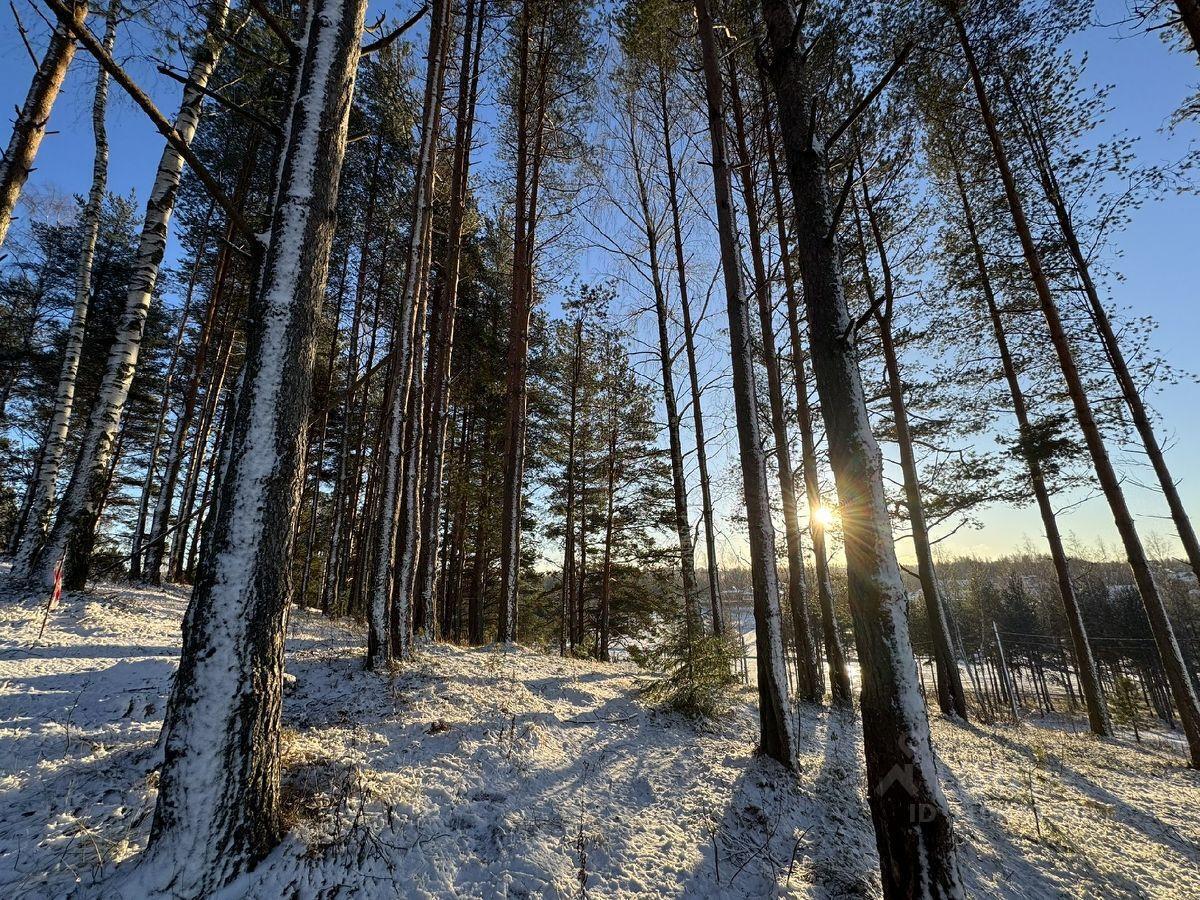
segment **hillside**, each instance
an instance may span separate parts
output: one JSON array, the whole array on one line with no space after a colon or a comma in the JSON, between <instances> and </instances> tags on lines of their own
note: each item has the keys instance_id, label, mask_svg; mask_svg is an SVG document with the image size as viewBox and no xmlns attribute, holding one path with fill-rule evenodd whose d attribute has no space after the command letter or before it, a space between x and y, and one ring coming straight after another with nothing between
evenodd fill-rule
<instances>
[{"instance_id":1,"label":"hillside","mask_svg":"<svg viewBox=\"0 0 1200 900\"><path fill-rule=\"evenodd\" d=\"M750 691L739 696L735 714L712 729L648 707L639 699L636 669L516 651L430 646L389 680L362 671L360 627L292 610L287 670L296 680L285 701L285 804L291 833L274 854L228 892L231 897L877 896L879 889L872 830L864 805L857 723L823 710L801 710L802 774L798 780L752 755L756 724ZM153 808L157 736L175 659L186 594L104 586L89 594L66 596L35 645L42 609L18 599L0 603L0 893L6 897L108 896L103 880L145 844ZM946 790L959 821L972 896L1002 897L1061 896L1200 897L1199 779L1169 746L1095 739L1042 727L961 727L938 721L933 726Z\"/></svg>"}]
</instances>

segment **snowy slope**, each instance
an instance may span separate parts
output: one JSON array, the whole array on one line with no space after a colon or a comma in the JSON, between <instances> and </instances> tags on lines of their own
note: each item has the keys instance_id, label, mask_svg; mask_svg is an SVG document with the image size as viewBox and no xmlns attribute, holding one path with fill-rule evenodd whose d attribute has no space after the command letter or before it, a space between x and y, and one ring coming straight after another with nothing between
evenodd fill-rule
<instances>
[{"instance_id":1,"label":"snowy slope","mask_svg":"<svg viewBox=\"0 0 1200 900\"><path fill-rule=\"evenodd\" d=\"M229 897L414 897L877 896L873 834L864 809L857 722L824 711L804 710L799 717L803 771L798 780L752 755L757 723L748 691L728 721L709 729L646 707L638 698L635 669L514 651L430 647L392 679L361 671L362 631L297 609L290 624L288 670L297 680L285 704L285 804L292 833L262 865L228 892ZM174 661L185 594L112 587L65 599L34 648L42 611L30 601L0 601L0 897L104 896L103 878L144 845L152 812L156 738ZM1094 896L1200 897L1199 822L1200 778L1167 749L1106 742L1042 728L968 728L934 723L947 793L956 810L972 895L1005 897Z\"/></svg>"}]
</instances>

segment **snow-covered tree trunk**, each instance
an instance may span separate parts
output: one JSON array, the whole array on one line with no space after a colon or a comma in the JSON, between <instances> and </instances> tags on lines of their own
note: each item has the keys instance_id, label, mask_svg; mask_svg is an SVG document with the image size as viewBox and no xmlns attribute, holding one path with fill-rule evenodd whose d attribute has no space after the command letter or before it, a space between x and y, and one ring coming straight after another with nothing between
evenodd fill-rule
<instances>
[{"instance_id":1,"label":"snow-covered tree trunk","mask_svg":"<svg viewBox=\"0 0 1200 900\"><path fill-rule=\"evenodd\" d=\"M407 254L407 268L399 306L391 363L391 395L385 418L385 437L380 500L382 514L375 543L373 568L367 607L369 628L367 666L381 671L391 662L393 651L389 635L391 621L407 620L407 609L392 611L392 603L409 604L409 595L396 596L397 566L405 563L400 545L404 495L412 484L405 477L411 463L404 447L405 428L409 417L411 380L417 351L414 339L419 333L420 295L426 281L426 248L432 220L433 194L446 47L451 14L449 0L434 0L425 79L425 95Z\"/></svg>"},{"instance_id":2,"label":"snow-covered tree trunk","mask_svg":"<svg viewBox=\"0 0 1200 900\"><path fill-rule=\"evenodd\" d=\"M63 584L69 589L82 589L87 578L99 510L104 498L105 477L111 461L113 443L120 426L126 400L137 368L145 324L157 282L185 159L170 141L163 150L149 198L125 305L76 465L56 517L54 527L35 565L44 584L51 585L57 560L63 559ZM203 38L195 50L174 130L185 145L190 143L199 121L205 89L221 52L218 35L228 17L228 0L219 0L211 6Z\"/></svg>"},{"instance_id":3,"label":"snow-covered tree trunk","mask_svg":"<svg viewBox=\"0 0 1200 900\"><path fill-rule=\"evenodd\" d=\"M907 621L907 595L896 556L884 491L881 454L872 434L854 345L852 324L843 291L835 223L823 141L812 132L811 97L794 12L785 0L760 0L771 55L764 60L776 99L776 111L794 203L795 242L810 330L812 358L842 514L849 594L862 677L861 702L868 798L874 824L885 898L964 897L949 807L940 787Z\"/></svg>"},{"instance_id":4,"label":"snow-covered tree trunk","mask_svg":"<svg viewBox=\"0 0 1200 900\"><path fill-rule=\"evenodd\" d=\"M1124 495L1124 489L1113 465L1090 403L1032 232L991 104L989 96L961 15L953 11L953 22L992 150L992 157L1003 184L1009 210L1059 365L1100 486L1108 503L1148 618L1167 680L1187 739L1192 767L1200 768L1200 702L1193 679L1187 667L1170 618Z\"/></svg>"},{"instance_id":5,"label":"snow-covered tree trunk","mask_svg":"<svg viewBox=\"0 0 1200 900\"><path fill-rule=\"evenodd\" d=\"M69 431L74 403L76 381L85 334L91 294L91 278L100 224L100 217L107 186L109 154L106 124L109 78L108 73L101 67L97 72L92 111L92 122L95 146L92 182L82 218L83 241L77 267L75 295L49 430L41 453L23 534L13 565L14 577L26 579L30 576L32 566L45 538ZM120 0L110 0L102 43L105 50L111 52L115 42Z\"/></svg>"},{"instance_id":6,"label":"snow-covered tree trunk","mask_svg":"<svg viewBox=\"0 0 1200 900\"><path fill-rule=\"evenodd\" d=\"M215 503L206 532L197 582L184 622L183 650L164 725L164 756L150 844L130 882L150 896L207 897L263 857L280 838L280 730L284 639L291 552L303 478L300 464L307 435L317 328L324 292L367 0L325 0L310 3L282 151L267 247L249 312L246 354Z\"/></svg>"},{"instance_id":7,"label":"snow-covered tree trunk","mask_svg":"<svg viewBox=\"0 0 1200 900\"><path fill-rule=\"evenodd\" d=\"M78 45L66 23L59 22L54 28L46 52L33 77L23 105L18 112L9 144L0 163L0 248L4 244L22 189L32 169L54 105ZM82 26L88 13L88 3L77 0L69 7L75 23Z\"/></svg>"},{"instance_id":8,"label":"snow-covered tree trunk","mask_svg":"<svg viewBox=\"0 0 1200 900\"><path fill-rule=\"evenodd\" d=\"M775 530L771 519L767 469L758 418L748 300L743 283L736 221L733 208L731 167L726 156L723 105L723 87L713 22L707 0L695 0L702 57L719 239L729 324L734 395L744 499L746 508L755 620L761 751L789 768L795 767L795 735L789 700L775 553Z\"/></svg>"}]
</instances>

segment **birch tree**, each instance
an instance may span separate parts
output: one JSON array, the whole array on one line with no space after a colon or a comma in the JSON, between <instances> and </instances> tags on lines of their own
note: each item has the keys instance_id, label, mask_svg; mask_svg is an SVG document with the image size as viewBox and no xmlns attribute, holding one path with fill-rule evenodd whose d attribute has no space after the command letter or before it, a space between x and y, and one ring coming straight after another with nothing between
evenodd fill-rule
<instances>
[{"instance_id":1,"label":"birch tree","mask_svg":"<svg viewBox=\"0 0 1200 900\"><path fill-rule=\"evenodd\" d=\"M92 126L95 146L92 182L83 212L83 244L78 261L75 295L49 431L40 453L31 501L26 517L27 524L13 564L17 577L26 577L45 537L70 426L76 391L76 379L80 363L92 289L92 271L100 225L101 209L107 188L109 154L106 125L109 79L108 73L101 67L97 73L92 109ZM121 0L111 0L107 11L102 46L111 54L115 41Z\"/></svg>"},{"instance_id":2,"label":"birch tree","mask_svg":"<svg viewBox=\"0 0 1200 900\"><path fill-rule=\"evenodd\" d=\"M129 287L123 319L110 353L98 400L83 435L79 455L51 531L29 574L48 585L53 582L56 565L62 560L63 583L69 590L82 588L87 579L98 514L104 498L106 478L132 380L137 368L145 323L156 288L185 157L175 142L169 140L164 148L149 197L138 252L138 264ZM194 50L187 85L172 129L179 143L186 148L198 126L206 86L220 53L219 34L228 17L229 7L227 0L217 0L209 8L207 22Z\"/></svg>"}]
</instances>

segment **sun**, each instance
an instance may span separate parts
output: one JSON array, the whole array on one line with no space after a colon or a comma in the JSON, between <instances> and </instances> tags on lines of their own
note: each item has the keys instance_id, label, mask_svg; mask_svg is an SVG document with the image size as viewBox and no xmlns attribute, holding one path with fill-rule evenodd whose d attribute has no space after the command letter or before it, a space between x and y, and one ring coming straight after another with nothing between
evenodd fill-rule
<instances>
[{"instance_id":1,"label":"sun","mask_svg":"<svg viewBox=\"0 0 1200 900\"><path fill-rule=\"evenodd\" d=\"M829 528L836 520L836 512L831 508L824 505L819 505L812 511L812 519L823 528Z\"/></svg>"}]
</instances>

